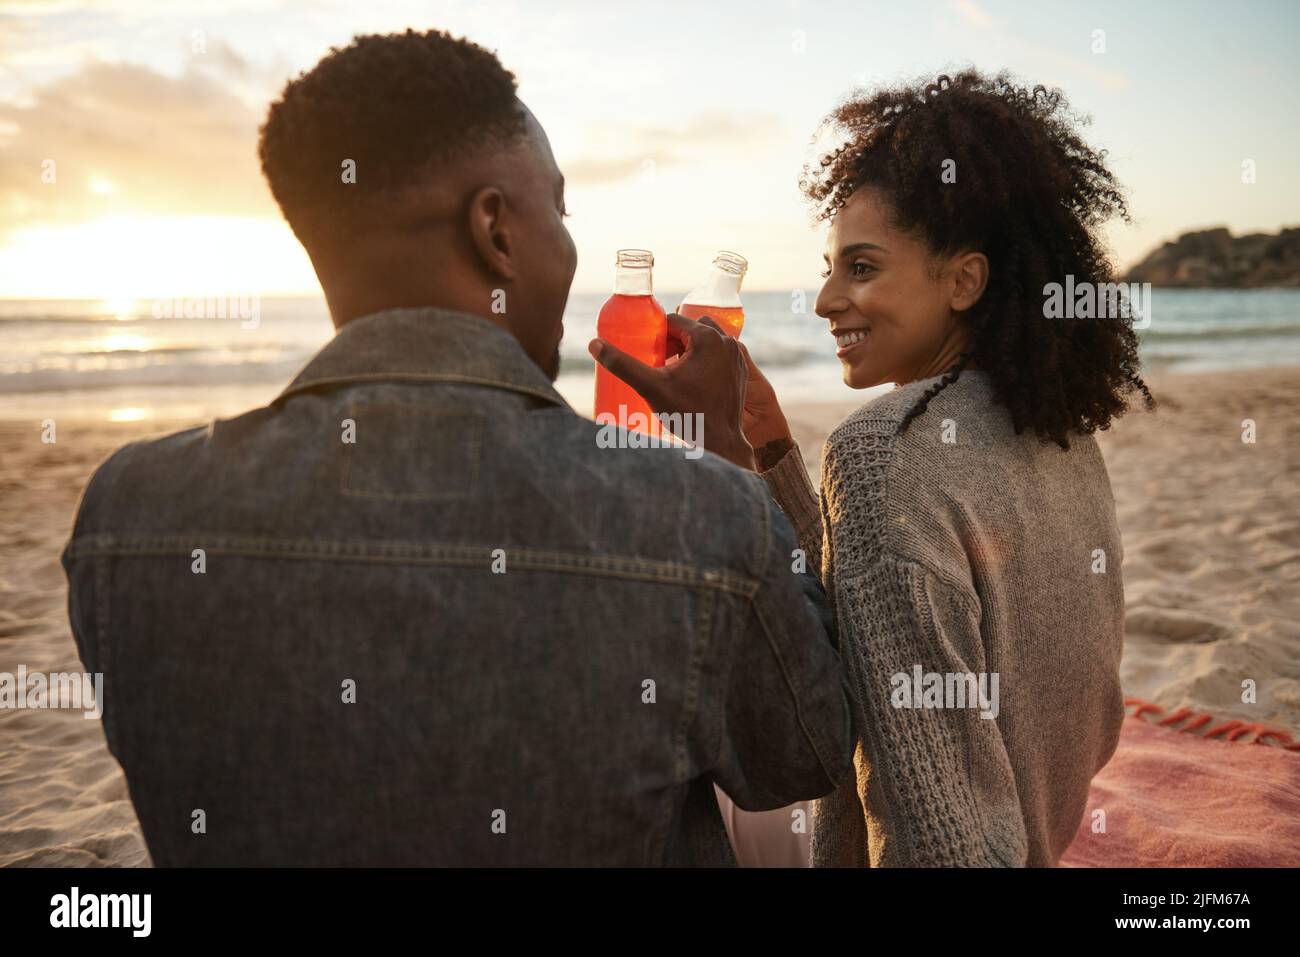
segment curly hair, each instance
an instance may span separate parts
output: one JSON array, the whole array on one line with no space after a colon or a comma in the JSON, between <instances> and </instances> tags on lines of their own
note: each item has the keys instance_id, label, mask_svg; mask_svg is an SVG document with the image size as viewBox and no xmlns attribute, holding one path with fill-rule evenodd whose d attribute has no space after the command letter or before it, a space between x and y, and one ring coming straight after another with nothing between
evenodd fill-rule
<instances>
[{"instance_id":1,"label":"curly hair","mask_svg":"<svg viewBox=\"0 0 1300 957\"><path fill-rule=\"evenodd\" d=\"M799 185L822 221L831 219L855 190L865 186L880 191L894 227L921 239L935 258L979 250L990 260L987 286L978 303L966 312L971 334L968 349L910 413L903 425L923 412L931 399L971 364L987 372L998 401L1008 409L1016 432L1031 430L1067 449L1070 435L1104 429L1127 409L1129 392L1140 390L1149 409L1155 402L1139 375L1138 341L1125 297L1118 315L1100 319L1044 318L1047 286L1072 274L1075 283L1111 283L1113 270L1097 229L1115 215L1131 221L1120 186L1105 165L1105 152L1094 152L1080 137L1063 93L1040 86L1025 88L1004 72L990 78L968 70L927 83L904 84L845 101L826 118L821 129L845 135L843 145L804 168Z\"/></svg>"},{"instance_id":2,"label":"curly hair","mask_svg":"<svg viewBox=\"0 0 1300 957\"><path fill-rule=\"evenodd\" d=\"M401 34L356 36L346 48L333 48L314 68L288 82L260 130L259 157L270 188L294 232L304 243L322 227L344 228L381 213L382 204L375 202L418 183L431 169L490 145L505 145L525 132L525 114L516 96L516 80L493 53L469 41L441 31L416 32L410 29ZM356 183L344 183L340 169L347 158L356 162Z\"/></svg>"}]
</instances>

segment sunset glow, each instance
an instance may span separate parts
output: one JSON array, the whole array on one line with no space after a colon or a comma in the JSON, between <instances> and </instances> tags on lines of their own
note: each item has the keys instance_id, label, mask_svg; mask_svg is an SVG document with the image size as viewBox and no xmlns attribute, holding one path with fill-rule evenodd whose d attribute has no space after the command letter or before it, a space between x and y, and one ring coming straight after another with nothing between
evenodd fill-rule
<instances>
[{"instance_id":1,"label":"sunset glow","mask_svg":"<svg viewBox=\"0 0 1300 957\"><path fill-rule=\"evenodd\" d=\"M127 215L92 220L79 225L33 226L18 231L9 245L0 248L0 276L4 276L5 294L12 298L104 298L114 309L138 299L177 295L230 294L250 290L263 294L309 289L315 278L308 259L287 229L271 219L208 217L140 217Z\"/></svg>"},{"instance_id":2,"label":"sunset glow","mask_svg":"<svg viewBox=\"0 0 1300 957\"><path fill-rule=\"evenodd\" d=\"M257 129L285 81L358 33L438 27L493 48L518 78L520 97L542 121L568 183L569 226L580 252L574 292L607 290L617 247L653 247L659 286L688 289L717 248L739 249L751 260L748 288L774 290L815 288L824 235L812 227L796 183L817 123L851 89L972 65L1062 87L1078 110L1096 117L1089 138L1110 151L1115 171L1133 197L1134 224L1107 227L1119 265L1131 264L1188 226L1222 224L1236 232L1271 231L1300 219L1300 181L1286 174L1300 150L1300 69L1285 39L1295 31L1295 9L1285 4L1254 6L1249 16L1229 17L1210 4L1192 4L1171 23L1160 6L1103 2L1042 17L1034 4L1015 0L941 0L843 9L833 18L812 4L763 5L738 19L722 8L672 5L628 33L626 18L616 10L571 2L519 7L507 18L479 3L390 3L301 18L290 37L265 30L264 3L135 0L79 10L78 3L31 1L0 17L0 298L109 298L218 294L319 294L315 272L283 220L261 176L256 153ZM1258 167L1258 181L1244 185L1239 174L1245 158ZM1220 24L1216 30L1182 32L1199 18ZM1094 32L1105 27L1106 51L1096 52ZM667 50L690 70L665 68Z\"/></svg>"}]
</instances>

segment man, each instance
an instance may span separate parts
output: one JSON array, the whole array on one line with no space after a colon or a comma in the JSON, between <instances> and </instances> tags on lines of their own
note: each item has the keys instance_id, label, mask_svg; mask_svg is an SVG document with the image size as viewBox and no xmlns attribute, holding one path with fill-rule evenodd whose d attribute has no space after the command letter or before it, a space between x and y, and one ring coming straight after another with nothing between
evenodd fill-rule
<instances>
[{"instance_id":1,"label":"man","mask_svg":"<svg viewBox=\"0 0 1300 957\"><path fill-rule=\"evenodd\" d=\"M516 97L514 79L487 50L441 33L360 37L288 85L262 130L261 161L275 198L312 259L339 333L269 407L117 452L91 480L66 555L73 629L87 669L105 673L104 732L123 768L155 864L517 864L522 865L728 863L730 854L712 783L752 810L827 794L852 772L850 713L816 582L791 572L795 536L758 479L709 454L692 461L678 450L599 447L596 424L575 414L552 387L576 250L564 226L563 181L541 127ZM738 355L714 331L702 326L682 362L728 362ZM744 463L748 445L710 450Z\"/></svg>"}]
</instances>

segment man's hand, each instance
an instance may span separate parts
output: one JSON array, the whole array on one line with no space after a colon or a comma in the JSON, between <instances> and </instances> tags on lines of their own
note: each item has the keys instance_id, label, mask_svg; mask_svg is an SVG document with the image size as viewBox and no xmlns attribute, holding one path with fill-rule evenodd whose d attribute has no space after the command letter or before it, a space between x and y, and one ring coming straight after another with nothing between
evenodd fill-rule
<instances>
[{"instance_id":1,"label":"man's hand","mask_svg":"<svg viewBox=\"0 0 1300 957\"><path fill-rule=\"evenodd\" d=\"M754 450L760 468L770 467L772 463L764 461L763 449L770 447L788 449L792 441L789 427L772 386L753 361L744 345L739 344L747 369L747 380L744 400L743 425L745 437Z\"/></svg>"},{"instance_id":2,"label":"man's hand","mask_svg":"<svg viewBox=\"0 0 1300 957\"><path fill-rule=\"evenodd\" d=\"M708 316L693 321L672 312L667 317L669 338L680 344L683 350L679 359L661 368L648 366L601 339L594 339L588 344L591 355L611 373L635 389L657 413L702 414L705 424L702 443L705 448L743 468L755 470L753 450L745 436L742 420L748 374L746 359L738 342L730 337Z\"/></svg>"}]
</instances>

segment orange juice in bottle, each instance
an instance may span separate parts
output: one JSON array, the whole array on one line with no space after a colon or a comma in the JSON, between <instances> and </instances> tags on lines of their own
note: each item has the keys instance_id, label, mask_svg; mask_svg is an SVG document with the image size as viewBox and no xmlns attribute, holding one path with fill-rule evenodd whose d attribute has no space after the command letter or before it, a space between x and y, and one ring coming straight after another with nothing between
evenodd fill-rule
<instances>
[{"instance_id":1,"label":"orange juice in bottle","mask_svg":"<svg viewBox=\"0 0 1300 957\"><path fill-rule=\"evenodd\" d=\"M625 249L617 252L614 292L601 308L597 325L597 336L637 359L655 368L665 365L667 346L667 324L665 311L652 294L653 255L649 250ZM631 387L597 364L596 369L594 415L597 422L607 421L611 415L615 424L653 436L661 435L660 424L648 403Z\"/></svg>"},{"instance_id":2,"label":"orange juice in bottle","mask_svg":"<svg viewBox=\"0 0 1300 957\"><path fill-rule=\"evenodd\" d=\"M698 319L706 315L714 319L718 325L734 338L739 338L744 321L744 313L739 294L740 289L748 264L744 257L730 251L719 251L716 256L706 279L702 284L684 298L676 312L687 318Z\"/></svg>"}]
</instances>

